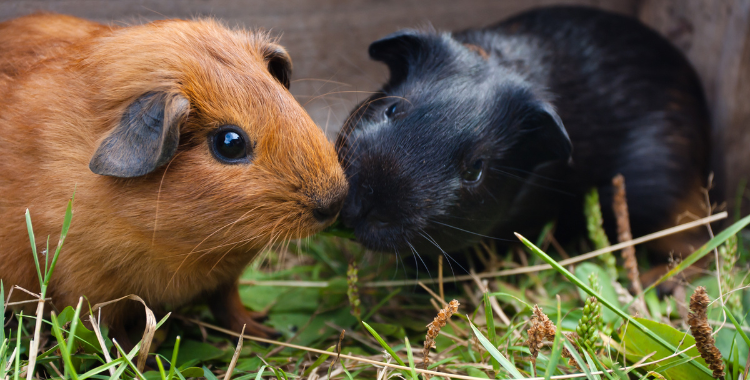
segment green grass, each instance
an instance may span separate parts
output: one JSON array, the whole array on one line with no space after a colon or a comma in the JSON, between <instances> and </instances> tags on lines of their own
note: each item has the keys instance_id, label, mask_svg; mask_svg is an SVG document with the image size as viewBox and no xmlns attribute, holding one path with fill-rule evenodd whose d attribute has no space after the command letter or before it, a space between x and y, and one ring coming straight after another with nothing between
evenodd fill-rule
<instances>
[{"instance_id":1,"label":"green grass","mask_svg":"<svg viewBox=\"0 0 750 380\"><path fill-rule=\"evenodd\" d=\"M271 252L261 261L254 262L241 277L240 295L248 308L267 311L269 324L278 330L287 346L261 344L248 338L238 347L235 339L212 328L213 319L205 306L197 305L178 310L158 322L153 342L140 342L128 353L107 337L106 327L101 327L101 341L88 321L88 307L69 307L45 317L51 305L42 301L34 316L11 312L0 317L5 328L0 330L0 379L25 378L31 362L38 378L95 379L301 379L332 378L336 379L425 378L422 362L422 348L427 326L442 306L439 284L427 284L434 296L416 284L416 265L403 265L415 258L367 253L339 228L330 234L291 243L285 252ZM581 379L710 379L710 372L693 347L694 341L685 328L683 307L695 286L705 286L713 300L718 299L717 266L685 286L686 298L658 298L651 286L640 295L647 301L652 319L637 318L632 311L633 300L621 299L613 286L611 261L590 259L573 267L559 265L555 249L544 247L545 236L519 237L527 249L522 253L530 266L550 263L552 268L536 272L488 278L487 288L470 278L454 281L454 274L446 262L440 265L444 273L436 274L437 260L431 267L432 279L443 278L445 301L460 300L459 310L442 329L431 352L429 377L433 378L552 378L577 373ZM740 288L750 283L747 277L750 216L740 220L685 260L687 264L711 253L733 235L739 238L738 260L730 273L720 273L733 279L734 289L724 289L725 308L717 300L708 311L729 380L746 373L750 326L750 292ZM582 311L586 297L595 296L601 304L603 325L593 347L580 347L564 338L588 317ZM554 339L546 340L533 369L527 342L531 307L538 303L556 327ZM488 272L509 269L518 262L518 253L480 246L471 269ZM72 199L62 220L62 233L50 261L42 260L37 269L43 299L73 218ZM359 264L357 294L353 295L347 280L347 263L353 260ZM138 363L140 347L149 345L157 367L141 369ZM584 237L564 248L568 253L584 252L593 244ZM31 213L26 214L32 254L37 255ZM359 299L362 321L351 314L350 295ZM627 288L624 269L618 266L615 281ZM571 353L580 370L561 357L564 346ZM595 272L602 286L594 290L587 280ZM404 280L404 285L382 286L393 278ZM668 276L678 275L687 265L678 265ZM729 297L738 297L740 308L730 306ZM600 226L594 226L593 235L601 238ZM639 247L642 266L646 266L643 249ZM418 278L429 279L421 266ZM9 290L0 281L0 291L7 295ZM508 319L496 315L498 306ZM9 325L8 316L21 322ZM38 356L29 355L37 344ZM201 327L187 320L199 319Z\"/></svg>"}]
</instances>

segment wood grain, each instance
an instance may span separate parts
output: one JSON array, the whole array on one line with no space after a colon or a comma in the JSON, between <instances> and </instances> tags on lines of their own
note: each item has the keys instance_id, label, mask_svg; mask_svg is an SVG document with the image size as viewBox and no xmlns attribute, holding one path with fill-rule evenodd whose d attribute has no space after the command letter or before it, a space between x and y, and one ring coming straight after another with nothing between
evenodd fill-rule
<instances>
[{"instance_id":1,"label":"wood grain","mask_svg":"<svg viewBox=\"0 0 750 380\"><path fill-rule=\"evenodd\" d=\"M716 184L719 195L724 197L731 216L736 209L736 199L741 181L750 181L750 92L750 0L644 0L639 5L638 12L640 19L666 36L681 48L696 68L703 82L712 114L712 165L716 175ZM746 188L743 195L742 215L750 214L750 192Z\"/></svg>"},{"instance_id":2,"label":"wood grain","mask_svg":"<svg viewBox=\"0 0 750 380\"><path fill-rule=\"evenodd\" d=\"M367 96L367 92L377 89L386 78L387 71L383 65L369 60L366 49L369 43L401 28L429 25L441 30L453 30L488 25L520 11L534 7L553 4L585 4L633 15L636 9L633 0L574 0L568 1L536 0L461 0L383 0L379 1L359 0L286 0L282 1L264 0L253 1L223 0L212 1L196 0L177 1L167 0L146 1L126 0L2 0L0 4L0 21L37 11L49 11L69 14L105 23L132 24L167 18L215 17L232 26L267 29L280 37L280 41L288 50L294 62L294 70L291 91L305 106L313 118L331 137L336 133L355 104Z\"/></svg>"}]
</instances>

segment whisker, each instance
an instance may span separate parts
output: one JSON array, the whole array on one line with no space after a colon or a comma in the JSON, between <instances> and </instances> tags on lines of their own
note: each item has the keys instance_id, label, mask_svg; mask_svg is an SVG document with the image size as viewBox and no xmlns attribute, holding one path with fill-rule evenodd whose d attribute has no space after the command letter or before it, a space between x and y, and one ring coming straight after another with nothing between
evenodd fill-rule
<instances>
[{"instance_id":1,"label":"whisker","mask_svg":"<svg viewBox=\"0 0 750 380\"><path fill-rule=\"evenodd\" d=\"M523 173L553 182L564 183L568 182L567 181L544 176L533 171L529 171L513 167L500 165L498 165L493 167L497 167L513 171L517 171Z\"/></svg>"},{"instance_id":2,"label":"whisker","mask_svg":"<svg viewBox=\"0 0 750 380\"><path fill-rule=\"evenodd\" d=\"M497 172L506 176L517 180L527 185L533 186L572 197L574 194L569 192L551 187L536 183L524 178L514 174L493 167L491 170Z\"/></svg>"},{"instance_id":3,"label":"whisker","mask_svg":"<svg viewBox=\"0 0 750 380\"><path fill-rule=\"evenodd\" d=\"M456 275L451 263L451 261L455 262L466 274L470 273L464 267L439 246L439 245L426 231L422 230L423 231L419 233L426 239L438 248L444 256L449 265L451 269L452 274L454 278L454 282L456 281L455 279Z\"/></svg>"},{"instance_id":4,"label":"whisker","mask_svg":"<svg viewBox=\"0 0 750 380\"><path fill-rule=\"evenodd\" d=\"M485 238L501 241L510 242L514 242L517 240L499 238L488 236L473 232L453 226L433 220L432 222L435 223L451 228L467 233L471 234Z\"/></svg>"}]
</instances>

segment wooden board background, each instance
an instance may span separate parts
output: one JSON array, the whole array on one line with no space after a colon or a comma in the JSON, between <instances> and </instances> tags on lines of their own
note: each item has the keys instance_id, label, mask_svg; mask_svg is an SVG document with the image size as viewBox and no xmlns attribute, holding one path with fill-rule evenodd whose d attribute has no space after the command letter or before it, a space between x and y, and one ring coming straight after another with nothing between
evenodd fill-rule
<instances>
[{"instance_id":1,"label":"wooden board background","mask_svg":"<svg viewBox=\"0 0 750 380\"><path fill-rule=\"evenodd\" d=\"M697 69L706 89L713 116L714 166L717 173L716 183L728 196L730 210L741 179L750 177L750 40L749 36L750 0L460 0L257 0L251 1L229 0L152 0L0 0L0 21L37 11L50 11L70 14L106 23L131 24L166 18L216 17L231 26L269 29L289 51L294 61L292 92L329 136L333 137L354 105L382 83L386 77L385 67L368 59L366 51L369 42L401 28L432 24L436 29L451 30L488 25L524 9L553 4L585 4L635 16L665 35L684 51ZM750 207L750 190L744 204Z\"/></svg>"}]
</instances>

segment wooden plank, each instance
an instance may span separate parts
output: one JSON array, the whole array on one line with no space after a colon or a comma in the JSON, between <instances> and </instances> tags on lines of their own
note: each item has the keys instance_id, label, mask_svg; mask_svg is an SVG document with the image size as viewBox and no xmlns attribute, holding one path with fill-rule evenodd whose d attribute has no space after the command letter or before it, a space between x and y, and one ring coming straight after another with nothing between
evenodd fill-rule
<instances>
[{"instance_id":1,"label":"wooden plank","mask_svg":"<svg viewBox=\"0 0 750 380\"><path fill-rule=\"evenodd\" d=\"M169 0L144 1L128 0L5 0L0 3L0 21L41 10L70 14L102 22L130 24L165 18L215 17L232 26L237 25L248 28L264 28L281 37L281 42L289 51L294 62L292 92L307 108L314 120L332 136L337 131L355 104L377 88L386 78L387 71L383 65L370 61L366 53L369 43L401 28L430 25L441 30L454 30L491 24L517 12L537 6L552 4L585 4L634 15L634 0L580 0L562 1L540 0L461 0L383 0L379 1L361 0L286 0L282 1L266 0L251 1L229 0L208 1L200 0L173 1Z\"/></svg>"},{"instance_id":2,"label":"wooden plank","mask_svg":"<svg viewBox=\"0 0 750 380\"><path fill-rule=\"evenodd\" d=\"M681 48L694 65L702 79L712 113L712 165L716 173L717 189L727 202L727 206L731 216L735 209L735 198L742 180L750 180L750 97L750 0L643 0L639 6L638 12L640 19L666 36ZM750 214L750 192L745 191L742 215Z\"/></svg>"}]
</instances>

